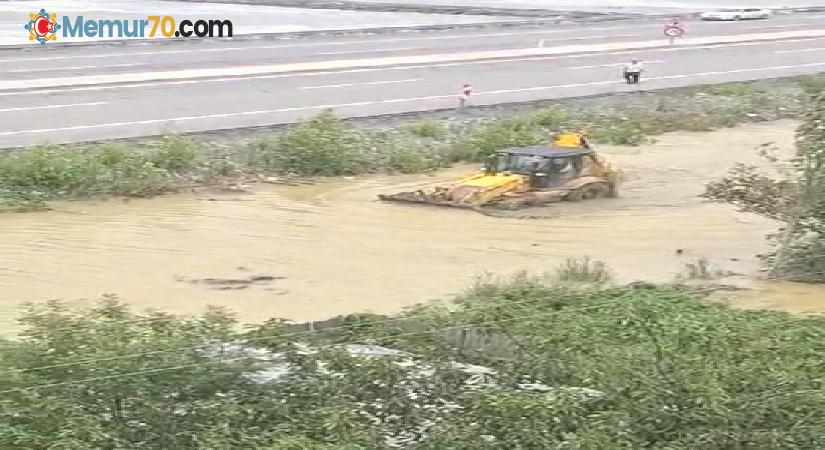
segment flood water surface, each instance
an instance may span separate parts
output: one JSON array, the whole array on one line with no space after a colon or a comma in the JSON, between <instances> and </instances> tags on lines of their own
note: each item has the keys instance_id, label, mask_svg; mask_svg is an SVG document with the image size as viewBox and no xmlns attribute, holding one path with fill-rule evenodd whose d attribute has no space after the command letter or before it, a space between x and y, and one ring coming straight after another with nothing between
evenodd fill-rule
<instances>
[{"instance_id":1,"label":"flood water surface","mask_svg":"<svg viewBox=\"0 0 825 450\"><path fill-rule=\"evenodd\" d=\"M753 256L767 249L764 235L777 227L772 221L699 199L705 182L724 174L732 162L760 162L753 147L773 140L787 153L792 147L794 122L752 125L710 133L678 133L662 136L657 144L638 147L605 147L601 149L629 174L620 198L558 204L531 212L546 218L535 220L490 217L464 210L376 202L377 193L390 193L453 177L473 168L452 169L434 176L371 176L336 180L309 186L253 186L248 193L230 194L189 193L150 199L55 203L55 212L0 215L0 319L8 325L21 302L61 299L80 305L109 292L139 308L155 308L174 313L198 313L210 304L226 306L248 323L274 317L317 319L354 311L392 312L410 304L440 298L461 291L477 275L550 270L567 257L587 255L610 263L622 280L671 281L686 263L704 256L723 269L755 277L759 266ZM819 308L817 300L825 291L817 291L807 308Z\"/></svg>"}]
</instances>

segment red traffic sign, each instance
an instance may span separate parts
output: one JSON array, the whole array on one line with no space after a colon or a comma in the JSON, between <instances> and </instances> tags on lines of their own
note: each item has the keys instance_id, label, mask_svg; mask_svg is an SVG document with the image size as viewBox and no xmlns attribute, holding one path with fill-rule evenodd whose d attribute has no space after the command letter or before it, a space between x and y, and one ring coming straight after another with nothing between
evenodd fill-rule
<instances>
[{"instance_id":1,"label":"red traffic sign","mask_svg":"<svg viewBox=\"0 0 825 450\"><path fill-rule=\"evenodd\" d=\"M681 27L672 25L669 25L665 27L664 32L665 36L670 37L678 37L684 34L684 30Z\"/></svg>"}]
</instances>

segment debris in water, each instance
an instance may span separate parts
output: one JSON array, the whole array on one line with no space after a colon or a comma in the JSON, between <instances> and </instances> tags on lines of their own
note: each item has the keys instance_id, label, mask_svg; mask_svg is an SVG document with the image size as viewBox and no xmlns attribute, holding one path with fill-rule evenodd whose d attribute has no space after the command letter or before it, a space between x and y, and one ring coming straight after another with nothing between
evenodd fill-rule
<instances>
[{"instance_id":1,"label":"debris in water","mask_svg":"<svg viewBox=\"0 0 825 450\"><path fill-rule=\"evenodd\" d=\"M273 292L275 296L276 295L285 295L290 293L290 291L286 289L279 289L273 288L269 287L271 288L267 288L263 289L266 291Z\"/></svg>"},{"instance_id":2,"label":"debris in water","mask_svg":"<svg viewBox=\"0 0 825 450\"><path fill-rule=\"evenodd\" d=\"M268 275L254 275L244 278L213 278L191 279L184 277L177 276L175 281L184 282L188 282L192 284L198 284L207 285L210 289L221 290L242 290L254 285L268 284L276 280L286 279L284 277L280 277Z\"/></svg>"},{"instance_id":3,"label":"debris in water","mask_svg":"<svg viewBox=\"0 0 825 450\"><path fill-rule=\"evenodd\" d=\"M225 291L228 290L240 290L245 289L249 287L248 283L247 285L227 286L221 286L213 289Z\"/></svg>"},{"instance_id":4,"label":"debris in water","mask_svg":"<svg viewBox=\"0 0 825 450\"><path fill-rule=\"evenodd\" d=\"M191 281L194 283L201 283L215 285L228 285L251 284L265 282L269 282L278 279L283 279L283 277L277 277L265 275L258 276L251 276L245 279L226 279L208 278Z\"/></svg>"}]
</instances>

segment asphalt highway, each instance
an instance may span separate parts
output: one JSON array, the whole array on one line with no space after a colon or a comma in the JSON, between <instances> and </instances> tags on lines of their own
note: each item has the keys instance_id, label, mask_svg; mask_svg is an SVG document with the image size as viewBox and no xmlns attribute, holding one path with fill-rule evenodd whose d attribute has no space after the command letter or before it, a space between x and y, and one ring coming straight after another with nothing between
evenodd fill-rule
<instances>
[{"instance_id":1,"label":"asphalt highway","mask_svg":"<svg viewBox=\"0 0 825 450\"><path fill-rule=\"evenodd\" d=\"M668 47L660 23L645 21L531 27L382 34L365 36L213 41L183 41L116 45L62 46L58 43L21 49L0 49L0 147L72 142L158 134L165 131L200 131L293 122L331 107L339 116L361 116L456 107L461 84L470 83L476 89L470 104L480 105L776 77L825 71L825 14L796 14L764 20L729 23L687 22L685 38ZM644 60L647 72L640 87L629 87L621 81L620 66L633 57Z\"/></svg>"}]
</instances>

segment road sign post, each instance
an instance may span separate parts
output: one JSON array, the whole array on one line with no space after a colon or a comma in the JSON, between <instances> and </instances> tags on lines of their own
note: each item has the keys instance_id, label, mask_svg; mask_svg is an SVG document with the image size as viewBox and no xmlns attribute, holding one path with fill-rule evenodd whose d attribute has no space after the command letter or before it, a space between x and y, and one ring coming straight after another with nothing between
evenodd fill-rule
<instances>
[{"instance_id":1,"label":"road sign post","mask_svg":"<svg viewBox=\"0 0 825 450\"><path fill-rule=\"evenodd\" d=\"M664 35L668 38L670 46L675 43L675 39L681 37L684 33L684 29L678 25L672 24L667 24L664 29Z\"/></svg>"}]
</instances>

